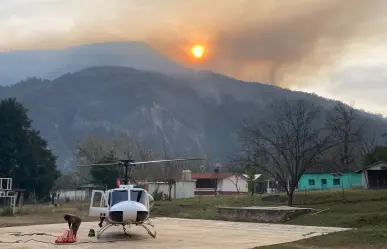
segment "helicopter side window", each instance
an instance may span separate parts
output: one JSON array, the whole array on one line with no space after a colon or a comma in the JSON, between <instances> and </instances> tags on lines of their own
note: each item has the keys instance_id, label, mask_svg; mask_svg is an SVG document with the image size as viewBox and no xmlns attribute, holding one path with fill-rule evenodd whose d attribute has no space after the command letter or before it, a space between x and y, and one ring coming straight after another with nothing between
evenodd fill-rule
<instances>
[{"instance_id":1,"label":"helicopter side window","mask_svg":"<svg viewBox=\"0 0 387 249\"><path fill-rule=\"evenodd\" d=\"M133 201L140 202L143 192L142 190L131 190L130 195L131 201Z\"/></svg>"},{"instance_id":2,"label":"helicopter side window","mask_svg":"<svg viewBox=\"0 0 387 249\"><path fill-rule=\"evenodd\" d=\"M111 206L112 206L120 202L124 201L128 201L128 191L126 190L116 190L111 193L111 200L110 198Z\"/></svg>"}]
</instances>

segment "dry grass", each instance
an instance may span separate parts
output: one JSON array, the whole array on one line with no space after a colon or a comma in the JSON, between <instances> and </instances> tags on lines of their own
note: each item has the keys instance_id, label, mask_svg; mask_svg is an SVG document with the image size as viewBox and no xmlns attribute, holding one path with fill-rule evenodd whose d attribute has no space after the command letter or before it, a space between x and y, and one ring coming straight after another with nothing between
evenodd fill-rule
<instances>
[{"instance_id":1,"label":"dry grass","mask_svg":"<svg viewBox=\"0 0 387 249\"><path fill-rule=\"evenodd\" d=\"M313 248L317 249L336 248L347 248L366 249L383 248L387 243L387 191L346 190L344 194L336 191L297 193L295 197L295 206L308 207L326 211L313 215L308 215L289 221L289 224L346 227L358 228L356 230L326 235L305 240L290 244L263 247L267 249L296 249ZM217 206L269 206L282 205L286 203L269 203L261 201L261 196L215 196L205 196L195 198L156 202L151 215L184 218L217 219ZM63 217L64 213L72 213L77 215L85 221L95 221L99 218L87 217L89 203L79 203L77 204L64 204L58 207L50 205L36 205L24 206L21 212L13 216L2 216L0 226L13 226L39 224L60 223L64 222Z\"/></svg>"},{"instance_id":2,"label":"dry grass","mask_svg":"<svg viewBox=\"0 0 387 249\"><path fill-rule=\"evenodd\" d=\"M88 212L89 204L87 203L70 203L66 204L60 205L56 207L53 205L25 205L21 211L17 211L13 217L11 209L5 208L0 211L2 215L1 220L0 227L21 226L28 225L45 224L49 224L60 223L64 222L63 216L68 213L74 214L82 218L83 221L95 221L99 218L87 216Z\"/></svg>"}]
</instances>

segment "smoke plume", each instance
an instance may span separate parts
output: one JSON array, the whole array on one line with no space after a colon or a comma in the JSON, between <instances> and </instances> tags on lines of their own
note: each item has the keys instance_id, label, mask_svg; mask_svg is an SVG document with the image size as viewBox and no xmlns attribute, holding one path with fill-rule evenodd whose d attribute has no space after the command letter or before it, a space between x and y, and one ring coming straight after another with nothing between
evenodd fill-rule
<instances>
[{"instance_id":1,"label":"smoke plume","mask_svg":"<svg viewBox=\"0 0 387 249\"><path fill-rule=\"evenodd\" d=\"M387 0L302 0L284 1L262 0L223 0L219 1L197 0L168 0L158 1L144 0L140 1L114 0L108 1L100 0L59 1L29 0L34 3L29 10L34 14L22 15L28 8L22 1L18 1L18 6L9 7L4 14L20 11L6 19L0 19L0 33L4 32L0 39L0 48L6 49L56 47L75 45L80 43L129 40L144 40L161 52L180 62L219 72L242 79L287 86L293 82L312 76L338 62L352 45L362 44L364 47L381 42L385 37ZM189 53L189 48L196 43L204 44L208 51L203 61L195 62ZM13 1L3 0L9 4Z\"/></svg>"}]
</instances>

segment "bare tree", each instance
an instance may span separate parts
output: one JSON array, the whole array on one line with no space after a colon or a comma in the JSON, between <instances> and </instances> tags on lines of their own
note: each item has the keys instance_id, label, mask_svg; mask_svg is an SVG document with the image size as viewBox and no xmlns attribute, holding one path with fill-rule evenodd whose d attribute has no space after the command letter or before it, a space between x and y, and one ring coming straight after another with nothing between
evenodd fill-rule
<instances>
[{"instance_id":1,"label":"bare tree","mask_svg":"<svg viewBox=\"0 0 387 249\"><path fill-rule=\"evenodd\" d=\"M314 167L323 161L323 154L335 145L332 132L326 129L322 121L321 108L302 100L292 103L286 101L282 104L273 106L271 122L245 122L241 135L244 150L247 155L253 155L253 158L244 159L256 165L262 171L275 178L282 187L287 190L288 200L288 205L292 205L294 192L301 176L308 170ZM266 162L260 162L257 158L259 154L263 154L270 159Z\"/></svg>"},{"instance_id":2,"label":"bare tree","mask_svg":"<svg viewBox=\"0 0 387 249\"><path fill-rule=\"evenodd\" d=\"M220 171L220 167L215 167L213 171L215 174L216 179L215 180L214 191L214 195L216 196L218 192L219 175Z\"/></svg>"},{"instance_id":3,"label":"bare tree","mask_svg":"<svg viewBox=\"0 0 387 249\"><path fill-rule=\"evenodd\" d=\"M239 174L235 174L235 180L234 180L231 178L227 179L233 183L236 189L238 197L239 199L240 192L239 179L240 175Z\"/></svg>"},{"instance_id":4,"label":"bare tree","mask_svg":"<svg viewBox=\"0 0 387 249\"><path fill-rule=\"evenodd\" d=\"M383 138L387 138L387 133L383 133L382 136ZM385 143L387 146L387 139Z\"/></svg>"},{"instance_id":5,"label":"bare tree","mask_svg":"<svg viewBox=\"0 0 387 249\"><path fill-rule=\"evenodd\" d=\"M250 192L253 197L255 193L255 177L257 170L256 166L252 164L251 164L250 160L247 160L247 162L241 161L238 160L241 159L238 155L234 156L230 156L230 163L228 167L229 172L232 172L240 176L241 175L246 174L247 176L248 188L248 192ZM240 193L239 180L240 179L235 180L237 181L230 180L235 186L239 196Z\"/></svg>"},{"instance_id":6,"label":"bare tree","mask_svg":"<svg viewBox=\"0 0 387 249\"><path fill-rule=\"evenodd\" d=\"M119 158L133 160L138 159L138 141L133 137L126 133L119 133L112 139L111 143L112 143L117 155Z\"/></svg>"},{"instance_id":7,"label":"bare tree","mask_svg":"<svg viewBox=\"0 0 387 249\"><path fill-rule=\"evenodd\" d=\"M147 161L155 159L156 155L153 151L153 150L146 146L140 143L138 143L139 153L139 159L142 161ZM139 177L140 178L144 180L149 177L146 176L150 175L147 170L148 169L148 165L144 164L140 164L136 171ZM150 172L155 172L155 169L154 169ZM159 171L159 169L156 170Z\"/></svg>"},{"instance_id":8,"label":"bare tree","mask_svg":"<svg viewBox=\"0 0 387 249\"><path fill-rule=\"evenodd\" d=\"M256 171L256 167L250 166L250 165L245 168L245 171L248 177L248 187L252 197L253 196L254 196L256 189L256 183L255 179Z\"/></svg>"},{"instance_id":9,"label":"bare tree","mask_svg":"<svg viewBox=\"0 0 387 249\"><path fill-rule=\"evenodd\" d=\"M77 185L74 173L70 172L71 173L63 174L55 181L54 187L53 189L57 191L60 190L65 190L74 189L78 186Z\"/></svg>"},{"instance_id":10,"label":"bare tree","mask_svg":"<svg viewBox=\"0 0 387 249\"><path fill-rule=\"evenodd\" d=\"M109 153L114 151L118 158L123 159L141 160L144 161L154 159L156 155L152 150L143 143L142 143L135 138L125 133L121 133L110 139L104 139L95 135L89 136L80 143L77 147L76 155L78 164L91 164L99 161ZM155 175L159 175L161 171L159 167L152 167L152 170L147 169L147 165L141 165L132 172L134 177L140 177L142 178L151 177ZM76 168L77 175L84 182L90 182L90 167Z\"/></svg>"},{"instance_id":11,"label":"bare tree","mask_svg":"<svg viewBox=\"0 0 387 249\"><path fill-rule=\"evenodd\" d=\"M88 164L95 163L99 161L107 155L113 148L111 142L107 140L100 137L94 135L90 135L78 144L76 150L75 154L76 158L76 164ZM77 184L86 183L91 182L90 167L76 167L74 164L75 179L76 177Z\"/></svg>"},{"instance_id":12,"label":"bare tree","mask_svg":"<svg viewBox=\"0 0 387 249\"><path fill-rule=\"evenodd\" d=\"M173 163L171 162L165 162L164 165L164 180L167 182L168 186L168 200L171 201L172 199L172 189L176 182L174 175ZM168 155L167 151L164 147L164 158L162 158L167 160L170 159Z\"/></svg>"},{"instance_id":13,"label":"bare tree","mask_svg":"<svg viewBox=\"0 0 387 249\"><path fill-rule=\"evenodd\" d=\"M145 143L140 141L134 137L126 133L120 133L114 138L113 142L115 146L115 150L116 150L119 157L139 161L145 161L149 160L156 159L157 155ZM148 178L153 178L161 173L161 169L155 165L150 165L142 164L132 170L133 176L139 178L137 179L145 180Z\"/></svg>"},{"instance_id":14,"label":"bare tree","mask_svg":"<svg viewBox=\"0 0 387 249\"><path fill-rule=\"evenodd\" d=\"M179 164L175 162L164 162L163 165L164 179L163 179L168 185L168 200L171 201L172 199L172 189L174 185L176 189L176 182L181 172L178 172L178 168ZM164 155L163 159L167 159L165 160L171 159L169 155L168 154L166 147L164 145Z\"/></svg>"},{"instance_id":15,"label":"bare tree","mask_svg":"<svg viewBox=\"0 0 387 249\"><path fill-rule=\"evenodd\" d=\"M375 131L373 134L367 137L363 136L361 146L361 156L363 157L371 152L376 148L379 143L378 144L378 140L376 137Z\"/></svg>"},{"instance_id":16,"label":"bare tree","mask_svg":"<svg viewBox=\"0 0 387 249\"><path fill-rule=\"evenodd\" d=\"M367 120L363 121L358 117L354 109L339 102L334 108L332 114L328 115L326 122L327 127L335 133L334 138L338 144L333 150L337 150L338 158L337 162L339 167L338 167L340 171L350 171L354 168L351 167L354 163L359 157L361 149L361 144L363 136L364 130Z\"/></svg>"}]
</instances>

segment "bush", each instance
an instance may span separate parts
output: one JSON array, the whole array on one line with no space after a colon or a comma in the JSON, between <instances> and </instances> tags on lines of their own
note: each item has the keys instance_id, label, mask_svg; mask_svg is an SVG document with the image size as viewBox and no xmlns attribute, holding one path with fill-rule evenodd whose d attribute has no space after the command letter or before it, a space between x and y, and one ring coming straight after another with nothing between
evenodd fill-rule
<instances>
[{"instance_id":1,"label":"bush","mask_svg":"<svg viewBox=\"0 0 387 249\"><path fill-rule=\"evenodd\" d=\"M164 200L165 196L165 195L162 191L158 191L157 188L152 194L153 198L155 201L159 201Z\"/></svg>"},{"instance_id":2,"label":"bush","mask_svg":"<svg viewBox=\"0 0 387 249\"><path fill-rule=\"evenodd\" d=\"M9 207L4 207L6 208L2 209L0 215L3 216L11 216L15 215L13 213L13 208Z\"/></svg>"}]
</instances>

